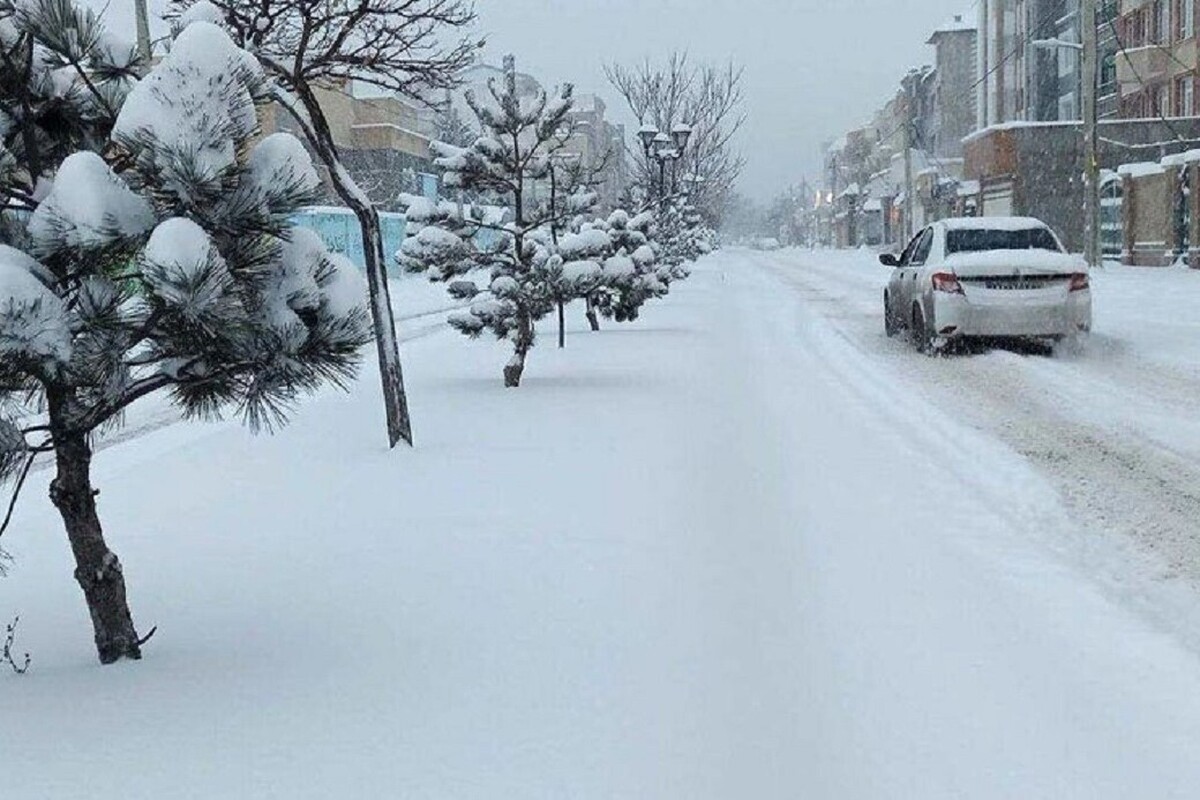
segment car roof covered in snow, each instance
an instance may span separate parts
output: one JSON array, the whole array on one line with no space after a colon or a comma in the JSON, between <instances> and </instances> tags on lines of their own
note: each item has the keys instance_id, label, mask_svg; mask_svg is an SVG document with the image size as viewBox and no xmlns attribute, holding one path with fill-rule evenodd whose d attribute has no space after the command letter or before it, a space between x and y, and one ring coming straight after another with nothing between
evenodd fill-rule
<instances>
[{"instance_id":1,"label":"car roof covered in snow","mask_svg":"<svg viewBox=\"0 0 1200 800\"><path fill-rule=\"evenodd\" d=\"M947 230L1025 230L1039 228L1048 228L1048 225L1040 220L1032 217L963 217L961 218L948 218L935 223L942 226Z\"/></svg>"}]
</instances>

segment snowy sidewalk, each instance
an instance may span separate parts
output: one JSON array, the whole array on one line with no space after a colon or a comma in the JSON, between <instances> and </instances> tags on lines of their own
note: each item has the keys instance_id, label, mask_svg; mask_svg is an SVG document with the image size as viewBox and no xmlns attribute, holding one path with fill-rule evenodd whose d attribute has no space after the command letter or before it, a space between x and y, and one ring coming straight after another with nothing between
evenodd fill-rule
<instances>
[{"instance_id":1,"label":"snowy sidewalk","mask_svg":"<svg viewBox=\"0 0 1200 800\"><path fill-rule=\"evenodd\" d=\"M441 333L405 347L419 449L390 455L382 450L375 377L366 373L352 396L325 395L276 438L252 438L233 426L172 427L101 453L96 464L103 520L127 571L133 609L143 629L161 625L143 664L93 667L89 631L43 481L31 487L5 545L19 558L12 576L0 581L0 613L22 613L21 646L34 652L34 668L23 680L0 675L0 775L14 795L50 798L694 798L1189 797L1200 779L1200 661L1060 564L1032 530L1068 523L1052 492L1004 447L958 425L919 397L896 393L834 328L753 257L733 250L715 256L635 326L572 336L559 354L547 327L520 391L500 387L501 349Z\"/></svg>"}]
</instances>

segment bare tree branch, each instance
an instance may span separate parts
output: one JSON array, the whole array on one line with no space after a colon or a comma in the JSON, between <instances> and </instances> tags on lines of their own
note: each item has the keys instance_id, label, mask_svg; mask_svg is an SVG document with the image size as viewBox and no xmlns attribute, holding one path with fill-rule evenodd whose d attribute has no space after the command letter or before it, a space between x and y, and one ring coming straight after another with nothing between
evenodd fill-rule
<instances>
[{"instance_id":1,"label":"bare tree branch","mask_svg":"<svg viewBox=\"0 0 1200 800\"><path fill-rule=\"evenodd\" d=\"M677 168L685 175L697 175L704 179L692 189L690 200L710 223L718 224L728 196L744 168L744 159L734 151L732 141L746 121L743 105L743 69L731 63L721 65L692 63L686 53L675 52L659 65L646 61L632 68L614 64L605 67L607 78L640 122L668 133L678 124L685 123L693 128L688 145ZM655 181L656 165L638 145L625 147L634 166L634 182L648 188Z\"/></svg>"}]
</instances>

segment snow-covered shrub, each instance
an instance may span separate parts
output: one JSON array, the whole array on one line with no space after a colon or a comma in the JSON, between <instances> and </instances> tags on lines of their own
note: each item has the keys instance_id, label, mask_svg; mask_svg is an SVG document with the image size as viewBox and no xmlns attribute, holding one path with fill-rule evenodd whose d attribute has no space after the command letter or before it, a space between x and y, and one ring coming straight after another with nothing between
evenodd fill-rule
<instances>
[{"instance_id":1,"label":"snow-covered shrub","mask_svg":"<svg viewBox=\"0 0 1200 800\"><path fill-rule=\"evenodd\" d=\"M94 17L63 0L30 0L6 15L0 3L0 42L11 52L24 48L30 69L0 84L0 119L7 120L0 146L21 168L11 173L5 191L28 215L3 212L13 239L0 246L0 394L11 413L0 420L0 474L10 475L37 452L54 452L58 470L51 492L76 556L76 574L89 606L101 662L140 657L140 642L129 613L120 563L104 541L90 482L91 436L101 426L118 423L125 408L152 393L166 390L187 416L211 416L234 410L253 426L269 428L282 421L294 400L326 383L343 384L352 376L369 333L365 286L346 260L330 255L314 235L292 228L288 217L318 194L318 177L302 144L284 133L257 141L256 102L265 99L266 82L257 61L235 45L221 28L201 18L182 29L165 58L136 84L125 67L99 61L123 50L109 45ZM24 110L50 86L67 87L59 123L52 128ZM107 88L84 89L103 77Z\"/></svg>"},{"instance_id":2,"label":"snow-covered shrub","mask_svg":"<svg viewBox=\"0 0 1200 800\"><path fill-rule=\"evenodd\" d=\"M645 213L631 217L626 211L618 209L611 214L604 222L611 245L603 263L602 281L593 296L595 306L605 317L621 322L636 320L644 304L651 299L664 297L669 290L670 274L661 275L657 256L650 242L649 234L653 223L653 214Z\"/></svg>"}]
</instances>

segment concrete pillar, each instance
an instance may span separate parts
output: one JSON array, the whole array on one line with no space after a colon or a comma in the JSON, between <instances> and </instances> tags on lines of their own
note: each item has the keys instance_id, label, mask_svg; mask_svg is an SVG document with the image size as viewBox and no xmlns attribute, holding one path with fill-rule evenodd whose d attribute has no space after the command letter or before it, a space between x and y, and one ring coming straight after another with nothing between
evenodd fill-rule
<instances>
[{"instance_id":1,"label":"concrete pillar","mask_svg":"<svg viewBox=\"0 0 1200 800\"><path fill-rule=\"evenodd\" d=\"M1180 237L1176 217L1176 212L1180 198L1181 187L1180 172L1177 167L1171 167L1166 170L1163 190L1165 195L1167 214L1165 235L1164 239L1166 243L1161 259L1161 265L1168 266L1173 262L1181 246Z\"/></svg>"},{"instance_id":2,"label":"concrete pillar","mask_svg":"<svg viewBox=\"0 0 1200 800\"><path fill-rule=\"evenodd\" d=\"M1135 221L1137 213L1137 202L1136 183L1130 175L1122 175L1120 179L1122 184L1123 206L1122 210L1123 244L1121 258L1123 264L1131 266L1134 262L1134 251L1136 243L1136 230Z\"/></svg>"},{"instance_id":3,"label":"concrete pillar","mask_svg":"<svg viewBox=\"0 0 1200 800\"><path fill-rule=\"evenodd\" d=\"M1186 166L1190 194L1187 200L1190 211L1190 221L1188 234L1189 240L1189 247L1187 257L1187 263L1192 269L1200 268L1200 162L1189 162Z\"/></svg>"}]
</instances>

